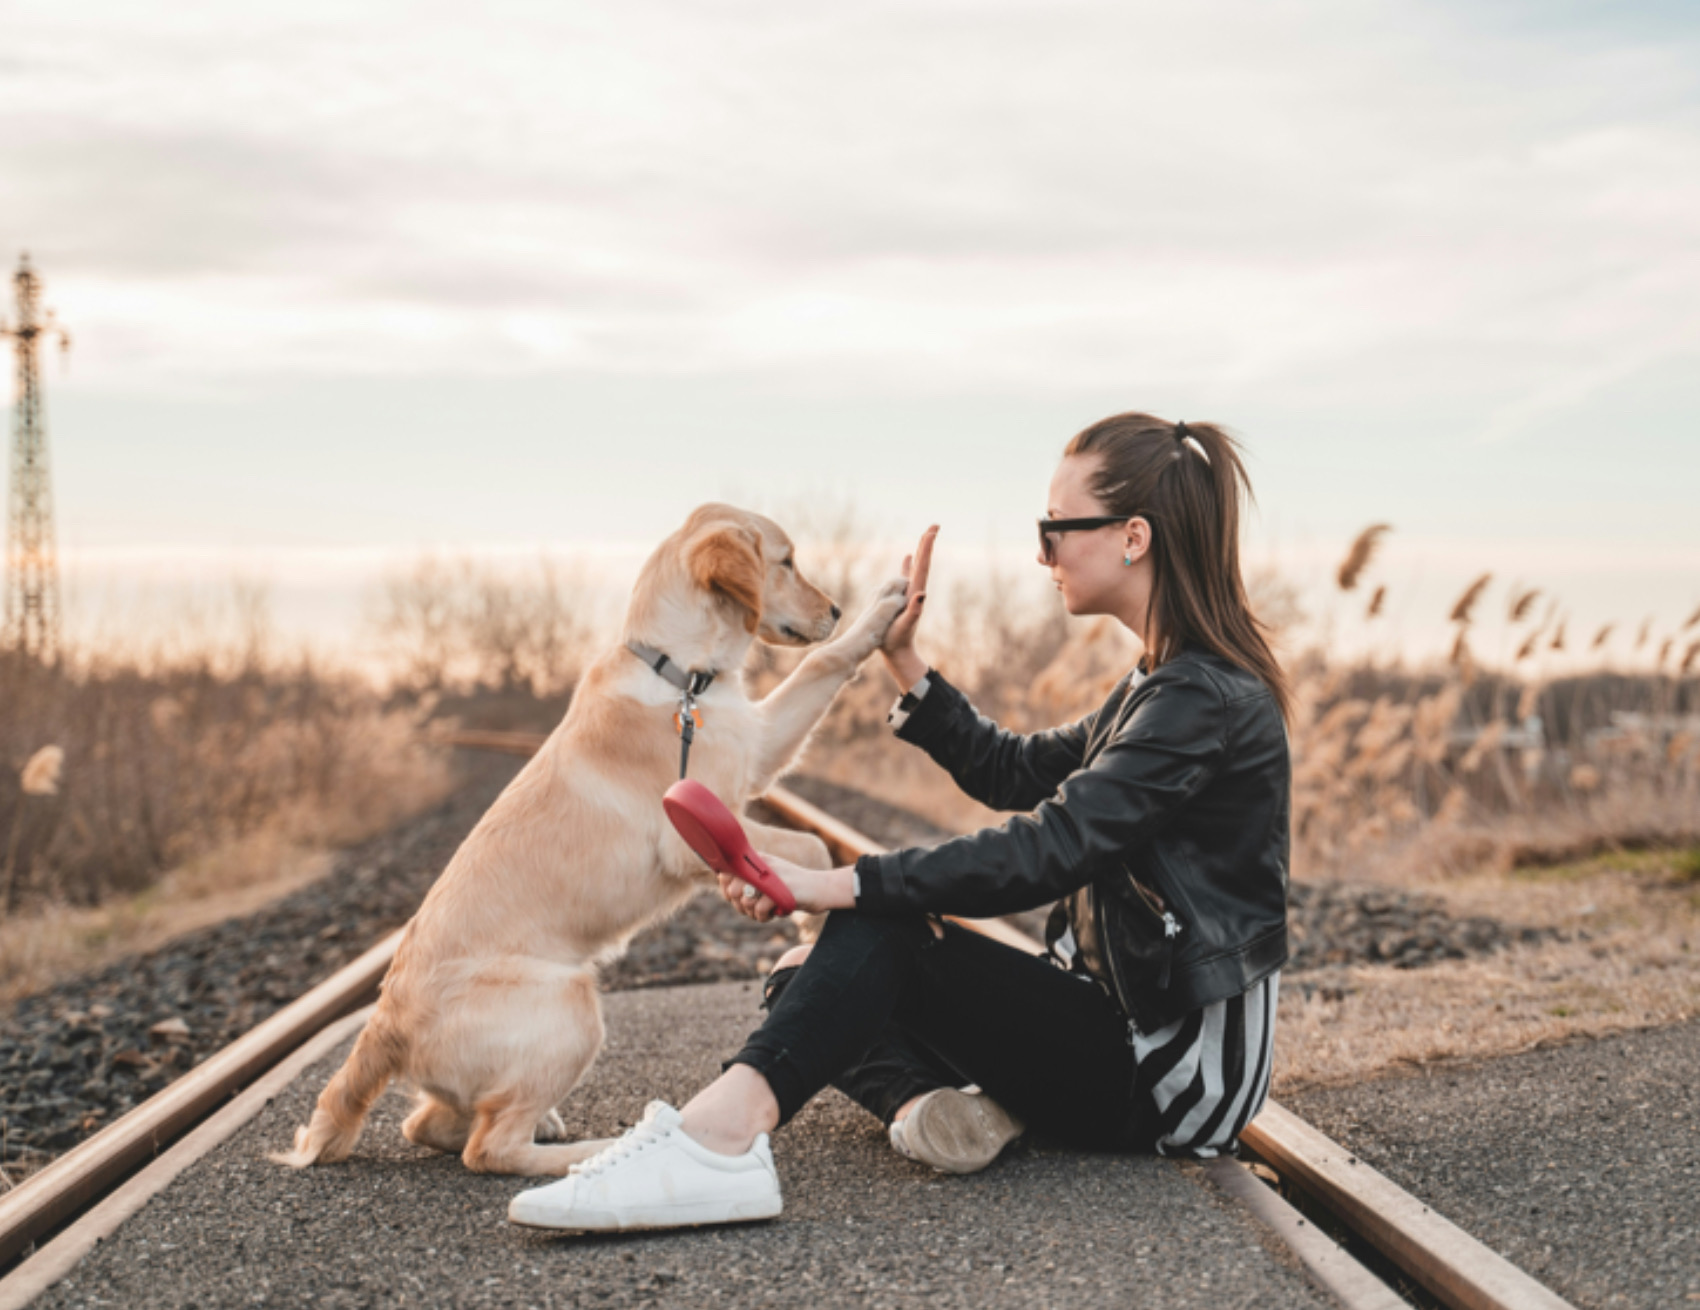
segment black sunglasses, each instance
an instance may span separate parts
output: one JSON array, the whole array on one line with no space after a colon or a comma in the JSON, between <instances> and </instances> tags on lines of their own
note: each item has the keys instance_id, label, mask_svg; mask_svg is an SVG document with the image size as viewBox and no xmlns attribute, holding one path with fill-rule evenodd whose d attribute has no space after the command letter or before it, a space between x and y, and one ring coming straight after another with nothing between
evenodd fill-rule
<instances>
[{"instance_id":1,"label":"black sunglasses","mask_svg":"<svg viewBox=\"0 0 1700 1310\"><path fill-rule=\"evenodd\" d=\"M1041 518L1037 520L1041 561L1048 566L1054 563L1054 545L1053 534L1096 529L1126 522L1135 517L1147 517L1142 510L1132 514L1124 515L1063 519Z\"/></svg>"}]
</instances>

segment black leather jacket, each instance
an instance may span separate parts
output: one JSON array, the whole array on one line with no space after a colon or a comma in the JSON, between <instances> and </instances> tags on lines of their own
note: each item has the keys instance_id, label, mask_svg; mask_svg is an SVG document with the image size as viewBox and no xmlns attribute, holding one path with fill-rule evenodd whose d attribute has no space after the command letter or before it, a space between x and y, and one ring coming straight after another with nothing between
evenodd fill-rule
<instances>
[{"instance_id":1,"label":"black leather jacket","mask_svg":"<svg viewBox=\"0 0 1700 1310\"><path fill-rule=\"evenodd\" d=\"M1104 982L1142 1032L1151 1032L1198 1008L1241 994L1285 962L1290 813L1290 760L1286 730L1273 696L1261 680L1194 643L1147 676L1145 660L1117 684L1102 707L1073 724L1029 735L1011 734L978 714L964 695L932 670L929 690L897 735L922 747L971 796L994 809L1023 811L1003 824L929 846L860 857L858 908L871 913L932 912L987 918L1032 909L1062 898L1046 930L1050 944L1071 928L1084 965Z\"/></svg>"}]
</instances>

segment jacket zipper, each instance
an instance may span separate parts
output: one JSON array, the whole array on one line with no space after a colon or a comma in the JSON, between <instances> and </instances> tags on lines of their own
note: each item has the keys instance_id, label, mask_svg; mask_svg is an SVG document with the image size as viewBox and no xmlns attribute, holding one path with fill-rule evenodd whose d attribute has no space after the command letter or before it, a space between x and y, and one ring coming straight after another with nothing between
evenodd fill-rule
<instances>
[{"instance_id":1,"label":"jacket zipper","mask_svg":"<svg viewBox=\"0 0 1700 1310\"><path fill-rule=\"evenodd\" d=\"M1170 982L1172 961L1174 953L1174 940L1180 932L1180 924L1169 911L1164 910L1162 915L1165 931L1165 941L1166 947L1158 983L1159 989L1167 989Z\"/></svg>"},{"instance_id":2,"label":"jacket zipper","mask_svg":"<svg viewBox=\"0 0 1700 1310\"><path fill-rule=\"evenodd\" d=\"M1175 939L1182 929L1179 922L1158 896L1128 872L1129 880L1137 894L1154 913L1160 915L1163 926L1166 947L1158 982L1159 989L1167 989L1170 982Z\"/></svg>"},{"instance_id":3,"label":"jacket zipper","mask_svg":"<svg viewBox=\"0 0 1700 1310\"><path fill-rule=\"evenodd\" d=\"M1132 1044L1137 1029L1127 991L1107 932L1103 908L1099 897L1089 888L1094 919L1102 952L1108 963L1119 1001L1125 1014L1129 1015L1129 1043ZM1162 909L1161 916L1164 928L1165 950L1158 980L1159 990L1165 990L1170 986L1175 939L1183 928L1170 910ZM1128 875L1135 888L1149 906L1152 902L1152 895L1135 879Z\"/></svg>"},{"instance_id":4,"label":"jacket zipper","mask_svg":"<svg viewBox=\"0 0 1700 1310\"><path fill-rule=\"evenodd\" d=\"M1094 921L1102 954L1108 963L1119 1002L1124 1013L1129 1016L1129 1044L1132 1045L1136 1028L1132 1017L1133 1012L1121 974L1116 962L1115 953L1107 933L1102 904L1094 889L1089 886L1088 893L1091 898Z\"/></svg>"}]
</instances>

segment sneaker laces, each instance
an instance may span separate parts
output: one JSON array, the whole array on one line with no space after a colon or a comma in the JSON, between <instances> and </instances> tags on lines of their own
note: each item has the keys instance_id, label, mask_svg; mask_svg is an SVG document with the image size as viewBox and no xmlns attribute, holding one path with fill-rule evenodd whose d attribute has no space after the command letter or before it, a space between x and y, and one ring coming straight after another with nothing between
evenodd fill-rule
<instances>
[{"instance_id":1,"label":"sneaker laces","mask_svg":"<svg viewBox=\"0 0 1700 1310\"><path fill-rule=\"evenodd\" d=\"M594 1175L660 1141L673 1130L661 1127L651 1120L644 1120L635 1125L617 1140L585 1160L570 1166L569 1173L573 1175L588 1176Z\"/></svg>"}]
</instances>

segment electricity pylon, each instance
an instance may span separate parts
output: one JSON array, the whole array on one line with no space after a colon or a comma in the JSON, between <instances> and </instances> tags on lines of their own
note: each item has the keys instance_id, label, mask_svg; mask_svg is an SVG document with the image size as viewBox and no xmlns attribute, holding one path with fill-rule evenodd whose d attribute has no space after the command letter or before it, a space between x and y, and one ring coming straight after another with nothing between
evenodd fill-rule
<instances>
[{"instance_id":1,"label":"electricity pylon","mask_svg":"<svg viewBox=\"0 0 1700 1310\"><path fill-rule=\"evenodd\" d=\"M24 254L14 277L17 323L10 326L0 319L0 338L11 337L16 358L16 395L13 412L6 570L4 645L51 663L57 656L60 634L60 609L45 417L38 348L42 339L56 337L62 353L70 348L70 335L56 323L51 309L43 315L40 308L41 281Z\"/></svg>"}]
</instances>

